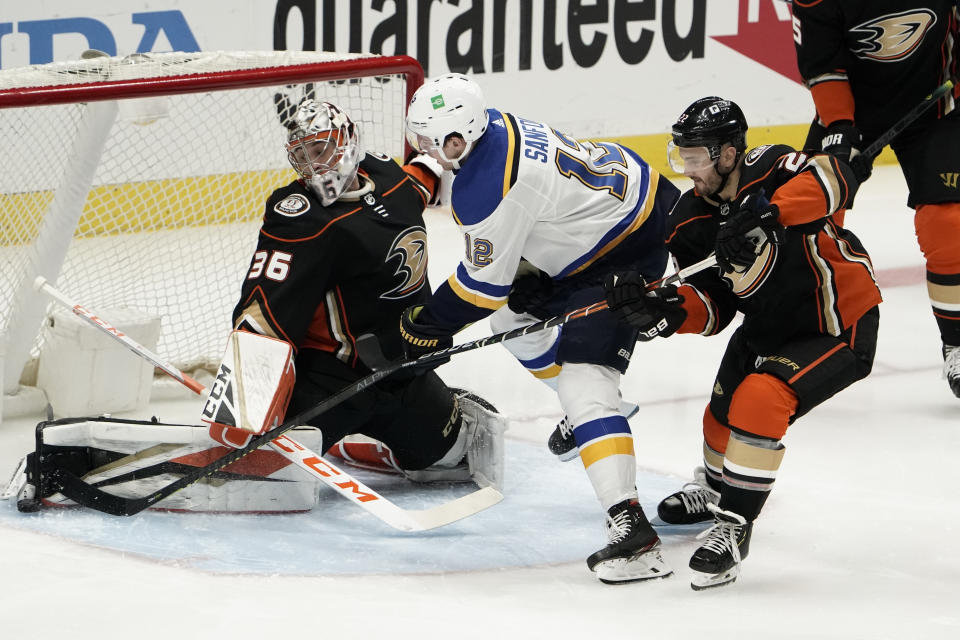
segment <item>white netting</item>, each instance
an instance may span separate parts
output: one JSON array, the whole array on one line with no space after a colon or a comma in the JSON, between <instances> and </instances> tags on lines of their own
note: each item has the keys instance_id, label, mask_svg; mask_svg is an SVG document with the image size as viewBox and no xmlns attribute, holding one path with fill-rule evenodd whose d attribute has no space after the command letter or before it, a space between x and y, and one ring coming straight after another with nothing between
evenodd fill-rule
<instances>
[{"instance_id":1,"label":"white netting","mask_svg":"<svg viewBox=\"0 0 960 640\"><path fill-rule=\"evenodd\" d=\"M0 127L5 169L0 174L0 330L12 337L23 315L22 285L40 272L68 294L92 309L127 306L157 313L162 317L162 332L157 351L185 370L218 362L229 328L229 318L252 252L266 196L295 177L286 160L280 104L295 104L305 93L338 104L360 125L365 148L400 157L403 152L403 120L407 93L405 76L388 70L384 75L358 78L345 73L342 79L246 88L229 87L232 72L256 68L268 75L289 65L316 65L319 79L337 67L339 61L378 57L286 52L248 53L151 54L149 59L102 58L0 71ZM106 117L109 130L88 191L73 232L67 231L69 247L60 270L37 237L48 217L64 214L77 199L62 185L75 179L89 155L82 131ZM100 102L8 107L22 88L64 85L61 91L148 78L151 98L118 100L115 118ZM199 92L166 94L166 87L175 92L177 82L195 74L217 76ZM39 320L31 320L30 336L38 335ZM30 353L39 352L36 340ZM8 355L17 345L8 343Z\"/></svg>"}]
</instances>

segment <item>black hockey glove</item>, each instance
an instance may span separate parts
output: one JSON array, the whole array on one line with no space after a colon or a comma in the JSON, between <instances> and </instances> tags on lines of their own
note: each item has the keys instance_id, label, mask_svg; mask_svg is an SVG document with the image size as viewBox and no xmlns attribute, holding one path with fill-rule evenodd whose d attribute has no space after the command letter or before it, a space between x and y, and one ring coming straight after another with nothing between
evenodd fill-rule
<instances>
[{"instance_id":1,"label":"black hockey glove","mask_svg":"<svg viewBox=\"0 0 960 640\"><path fill-rule=\"evenodd\" d=\"M515 313L527 313L539 318L544 319L550 315L545 308L546 303L550 300L553 294L553 281L549 275L539 270L533 272L527 272L520 275L513 281L507 302L509 309Z\"/></svg>"},{"instance_id":2,"label":"black hockey glove","mask_svg":"<svg viewBox=\"0 0 960 640\"><path fill-rule=\"evenodd\" d=\"M862 144L862 136L857 128L851 121L841 120L833 123L827 128L820 144L822 151L832 154L847 164L851 164L851 160L859 154L859 150Z\"/></svg>"},{"instance_id":3,"label":"black hockey glove","mask_svg":"<svg viewBox=\"0 0 960 640\"><path fill-rule=\"evenodd\" d=\"M851 159L850 166L858 182L863 183L872 175L873 159L862 154L858 154Z\"/></svg>"},{"instance_id":4,"label":"black hockey glove","mask_svg":"<svg viewBox=\"0 0 960 640\"><path fill-rule=\"evenodd\" d=\"M752 265L767 243L778 245L781 241L785 230L779 222L779 208L768 201L762 191L747 195L742 201L738 211L721 221L717 234L715 252L718 264L724 272L742 272Z\"/></svg>"},{"instance_id":5,"label":"black hockey glove","mask_svg":"<svg viewBox=\"0 0 960 640\"><path fill-rule=\"evenodd\" d=\"M415 359L427 354L443 349L452 347L453 339L451 334L436 327L418 322L417 319L423 309L423 304L406 308L400 318L400 330L404 355L408 359ZM450 357L437 359L424 366L428 370L449 362Z\"/></svg>"},{"instance_id":6,"label":"black hockey glove","mask_svg":"<svg viewBox=\"0 0 960 640\"><path fill-rule=\"evenodd\" d=\"M608 307L619 319L639 330L638 341L648 341L657 336L667 337L676 332L686 319L688 313L682 306L684 299L677 291L677 286L669 285L648 291L646 281L636 272L607 275L604 285Z\"/></svg>"}]
</instances>

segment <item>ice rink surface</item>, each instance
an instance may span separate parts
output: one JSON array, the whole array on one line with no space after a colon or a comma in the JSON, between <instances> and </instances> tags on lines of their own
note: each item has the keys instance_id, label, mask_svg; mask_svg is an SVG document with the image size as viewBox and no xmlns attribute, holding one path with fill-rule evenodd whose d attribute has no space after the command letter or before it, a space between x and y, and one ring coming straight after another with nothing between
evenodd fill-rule
<instances>
[{"instance_id":1,"label":"ice rink surface","mask_svg":"<svg viewBox=\"0 0 960 640\"><path fill-rule=\"evenodd\" d=\"M799 420L784 438L787 450L774 491L755 527L750 555L736 584L703 592L690 590L688 562L699 528L663 530L664 556L676 573L666 579L620 586L603 586L586 568L583 558L603 544L602 516L579 462L556 463L543 444L561 413L555 397L496 346L461 355L439 370L449 383L478 391L509 416L506 500L476 517L424 534L399 534L333 495L311 513L297 516L225 516L147 513L124 520L87 511L18 515L10 502L0 504L0 638L327 638L717 638L960 639L960 506L953 469L960 449L960 404L941 379L939 341L927 299L904 183L897 167L880 166L845 219L871 252L884 294L879 345L873 374ZM632 421L642 497L647 507L688 480L700 457L700 420L726 339L683 335L638 346L621 388L642 407ZM458 261L462 242L448 215L429 213L431 277L438 284ZM0 424L0 472L5 477L32 446L33 417ZM130 417L194 422L198 414L197 401L161 401ZM430 500L404 486L386 486L399 501ZM480 322L462 335L465 340L487 334L488 326Z\"/></svg>"}]
</instances>

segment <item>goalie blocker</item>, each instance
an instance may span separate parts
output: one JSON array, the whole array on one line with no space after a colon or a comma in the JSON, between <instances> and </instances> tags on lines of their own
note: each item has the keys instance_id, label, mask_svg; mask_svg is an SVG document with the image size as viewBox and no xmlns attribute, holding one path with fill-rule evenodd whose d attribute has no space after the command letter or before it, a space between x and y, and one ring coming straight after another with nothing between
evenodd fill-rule
<instances>
[{"instance_id":1,"label":"goalie blocker","mask_svg":"<svg viewBox=\"0 0 960 640\"><path fill-rule=\"evenodd\" d=\"M209 423L209 435L216 442L235 448L243 448L254 437L280 424L287 409L295 383L295 372L292 347L288 342L249 332L236 330L231 333L215 381L211 386L202 413L202 421Z\"/></svg>"}]
</instances>

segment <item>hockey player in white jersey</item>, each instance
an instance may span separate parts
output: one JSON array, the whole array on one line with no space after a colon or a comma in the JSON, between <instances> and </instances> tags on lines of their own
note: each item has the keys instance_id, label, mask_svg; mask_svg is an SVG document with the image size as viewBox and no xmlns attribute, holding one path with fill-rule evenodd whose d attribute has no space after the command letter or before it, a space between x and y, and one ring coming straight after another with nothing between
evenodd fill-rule
<instances>
[{"instance_id":1,"label":"hockey player in white jersey","mask_svg":"<svg viewBox=\"0 0 960 640\"><path fill-rule=\"evenodd\" d=\"M603 276L629 268L641 271L649 282L662 276L667 258L664 241L665 218L680 192L629 148L608 142L579 142L542 123L487 107L478 84L465 75L450 74L427 81L412 97L406 121L408 139L417 150L428 153L454 174L451 199L453 214L465 236L465 257L450 278L438 287L427 304L405 309L400 328L410 358L452 345L452 334L488 315L494 332L504 331L604 299ZM635 456L630 426L620 411L619 382L629 363L636 333L603 311L565 325L561 331L543 331L503 343L527 369L555 389L573 428L581 459L606 515L609 544L586 560L602 582L620 583L668 575L671 571L661 558L658 537L637 501ZM532 289L535 296L519 295Z\"/></svg>"}]
</instances>

